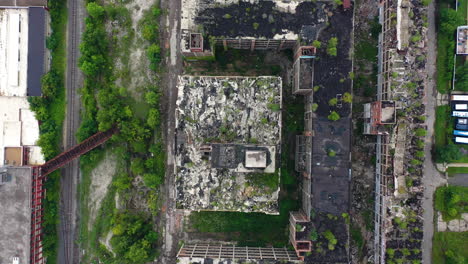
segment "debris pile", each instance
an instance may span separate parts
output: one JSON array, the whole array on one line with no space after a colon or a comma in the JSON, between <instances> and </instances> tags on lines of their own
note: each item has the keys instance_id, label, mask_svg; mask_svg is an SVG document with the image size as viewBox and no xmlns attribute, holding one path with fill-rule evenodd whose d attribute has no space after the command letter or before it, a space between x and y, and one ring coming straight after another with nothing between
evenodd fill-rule
<instances>
[{"instance_id":1,"label":"debris pile","mask_svg":"<svg viewBox=\"0 0 468 264\"><path fill-rule=\"evenodd\" d=\"M272 214L278 214L279 173L277 161L280 154L281 132L281 96L282 82L280 77L206 77L180 76L179 81L176 115L176 166L177 208L192 210L212 210L223 211L262 212Z\"/></svg>"}]
</instances>

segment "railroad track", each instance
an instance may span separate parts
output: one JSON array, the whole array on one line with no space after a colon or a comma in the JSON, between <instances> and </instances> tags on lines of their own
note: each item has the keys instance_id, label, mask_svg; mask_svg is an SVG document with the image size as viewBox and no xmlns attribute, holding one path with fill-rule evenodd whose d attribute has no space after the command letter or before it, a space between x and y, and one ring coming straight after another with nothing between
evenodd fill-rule
<instances>
[{"instance_id":1,"label":"railroad track","mask_svg":"<svg viewBox=\"0 0 468 264\"><path fill-rule=\"evenodd\" d=\"M64 139L63 143L64 151L77 144L75 136L79 123L79 116L80 102L77 94L80 83L78 65L80 33L80 6L82 2L78 0L67 0L68 10L68 26L67 53L66 92L67 106ZM58 263L63 263L70 264L79 263L79 249L75 243L76 239L76 212L77 208L76 204L78 199L76 199L79 170L78 161L74 160L62 170L61 180L60 207L59 242Z\"/></svg>"}]
</instances>

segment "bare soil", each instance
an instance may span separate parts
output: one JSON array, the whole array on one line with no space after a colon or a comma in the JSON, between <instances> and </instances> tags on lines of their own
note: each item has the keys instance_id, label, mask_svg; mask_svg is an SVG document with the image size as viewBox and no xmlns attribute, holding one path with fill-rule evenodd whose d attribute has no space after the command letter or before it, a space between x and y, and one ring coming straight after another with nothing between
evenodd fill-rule
<instances>
[{"instance_id":1,"label":"bare soil","mask_svg":"<svg viewBox=\"0 0 468 264\"><path fill-rule=\"evenodd\" d=\"M111 184L114 173L115 175L117 162L115 156L109 152L107 152L104 159L101 161L91 173L91 181L89 195L88 205L89 209L89 213L88 230L92 230L92 226L95 220L100 207L100 205L107 193L109 185Z\"/></svg>"}]
</instances>

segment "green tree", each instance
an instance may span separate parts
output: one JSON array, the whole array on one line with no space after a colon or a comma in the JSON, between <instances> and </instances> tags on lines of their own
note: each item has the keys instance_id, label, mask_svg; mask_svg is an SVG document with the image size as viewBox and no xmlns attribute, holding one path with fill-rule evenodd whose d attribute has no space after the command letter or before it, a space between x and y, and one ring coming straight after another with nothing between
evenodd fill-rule
<instances>
[{"instance_id":1,"label":"green tree","mask_svg":"<svg viewBox=\"0 0 468 264\"><path fill-rule=\"evenodd\" d=\"M321 42L317 40L314 40L312 43L312 45L318 49L321 47Z\"/></svg>"},{"instance_id":2,"label":"green tree","mask_svg":"<svg viewBox=\"0 0 468 264\"><path fill-rule=\"evenodd\" d=\"M449 144L442 147L440 147L436 148L436 158L438 162L449 162L460 159L462 155L460 151L459 147L453 144Z\"/></svg>"},{"instance_id":3,"label":"green tree","mask_svg":"<svg viewBox=\"0 0 468 264\"><path fill-rule=\"evenodd\" d=\"M156 44L152 44L148 47L147 52L147 54L151 64L151 68L152 70L156 70L157 66L161 61L160 48L160 46Z\"/></svg>"},{"instance_id":4,"label":"green tree","mask_svg":"<svg viewBox=\"0 0 468 264\"><path fill-rule=\"evenodd\" d=\"M148 114L147 123L149 127L154 129L155 128L160 125L160 117L159 110L155 108L151 108L153 109L150 109Z\"/></svg>"},{"instance_id":5,"label":"green tree","mask_svg":"<svg viewBox=\"0 0 468 264\"><path fill-rule=\"evenodd\" d=\"M445 252L446 259L446 263L449 264L465 264L467 263L467 259L463 256L462 256L460 252L456 252L456 254L452 249L451 251L450 249Z\"/></svg>"},{"instance_id":6,"label":"green tree","mask_svg":"<svg viewBox=\"0 0 468 264\"><path fill-rule=\"evenodd\" d=\"M104 7L103 7L95 2L91 2L87 4L86 8L89 15L94 18L99 19L103 18L105 11Z\"/></svg>"},{"instance_id":7,"label":"green tree","mask_svg":"<svg viewBox=\"0 0 468 264\"><path fill-rule=\"evenodd\" d=\"M332 121L336 121L340 119L340 115L335 111L333 111L329 114L331 115L328 115L328 119Z\"/></svg>"},{"instance_id":8,"label":"green tree","mask_svg":"<svg viewBox=\"0 0 468 264\"><path fill-rule=\"evenodd\" d=\"M154 106L158 105L160 96L160 94L153 91L150 91L145 94L145 99L147 103L153 106Z\"/></svg>"},{"instance_id":9,"label":"green tree","mask_svg":"<svg viewBox=\"0 0 468 264\"><path fill-rule=\"evenodd\" d=\"M117 189L119 191L129 189L131 186L131 178L128 174L124 173L119 173L118 175L117 173L115 180L114 179L113 184ZM114 233L115 235L115 232Z\"/></svg>"},{"instance_id":10,"label":"green tree","mask_svg":"<svg viewBox=\"0 0 468 264\"><path fill-rule=\"evenodd\" d=\"M48 97L54 97L56 96L57 88L61 85L62 81L60 77L56 71L49 71L48 73L44 75L41 79L42 89L43 96Z\"/></svg>"},{"instance_id":11,"label":"green tree","mask_svg":"<svg viewBox=\"0 0 468 264\"><path fill-rule=\"evenodd\" d=\"M468 64L464 63L464 64L456 68L456 81L455 86L457 90L468 91Z\"/></svg>"},{"instance_id":12,"label":"green tree","mask_svg":"<svg viewBox=\"0 0 468 264\"><path fill-rule=\"evenodd\" d=\"M338 39L336 37L332 37L329 41L327 47L327 54L331 56L337 56L337 49Z\"/></svg>"},{"instance_id":13,"label":"green tree","mask_svg":"<svg viewBox=\"0 0 468 264\"><path fill-rule=\"evenodd\" d=\"M317 103L313 103L311 107L311 109L314 113L318 108L318 104Z\"/></svg>"},{"instance_id":14,"label":"green tree","mask_svg":"<svg viewBox=\"0 0 468 264\"><path fill-rule=\"evenodd\" d=\"M152 188L156 188L161 184L163 183L163 178L160 174L152 173L147 173L143 175L143 180L146 186Z\"/></svg>"},{"instance_id":15,"label":"green tree","mask_svg":"<svg viewBox=\"0 0 468 264\"><path fill-rule=\"evenodd\" d=\"M337 105L338 100L336 99L338 98L333 98L329 100L328 104L331 106L333 106Z\"/></svg>"},{"instance_id":16,"label":"green tree","mask_svg":"<svg viewBox=\"0 0 468 264\"><path fill-rule=\"evenodd\" d=\"M140 175L144 173L145 169L144 165L144 161L140 158L136 158L132 160L130 168L133 174Z\"/></svg>"},{"instance_id":17,"label":"green tree","mask_svg":"<svg viewBox=\"0 0 468 264\"><path fill-rule=\"evenodd\" d=\"M423 137L426 136L427 132L426 130L422 128L419 128L415 130L415 135L419 137Z\"/></svg>"},{"instance_id":18,"label":"green tree","mask_svg":"<svg viewBox=\"0 0 468 264\"><path fill-rule=\"evenodd\" d=\"M146 40L151 42L155 41L158 34L158 29L157 25L147 24L143 26L142 31L142 37Z\"/></svg>"},{"instance_id":19,"label":"green tree","mask_svg":"<svg viewBox=\"0 0 468 264\"><path fill-rule=\"evenodd\" d=\"M352 103L352 96L349 92L345 92L343 95L343 101L346 103Z\"/></svg>"},{"instance_id":20,"label":"green tree","mask_svg":"<svg viewBox=\"0 0 468 264\"><path fill-rule=\"evenodd\" d=\"M463 25L464 23L464 19L462 15L454 9L450 8L442 8L440 11L440 31L446 35L450 37L455 37L453 36L452 36L455 32L458 26Z\"/></svg>"}]
</instances>

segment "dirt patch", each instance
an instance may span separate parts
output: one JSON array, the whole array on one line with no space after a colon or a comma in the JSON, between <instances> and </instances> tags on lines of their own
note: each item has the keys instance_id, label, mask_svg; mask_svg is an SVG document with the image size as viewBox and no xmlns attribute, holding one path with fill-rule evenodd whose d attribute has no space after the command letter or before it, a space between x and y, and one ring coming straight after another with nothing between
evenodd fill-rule
<instances>
[{"instance_id":1,"label":"dirt patch","mask_svg":"<svg viewBox=\"0 0 468 264\"><path fill-rule=\"evenodd\" d=\"M146 1L148 0L136 0L131 3L125 6L129 10L131 14L132 25L132 29L135 34L135 38L129 50L129 63L130 71L132 75L129 88L134 93L136 88L148 84L149 77L152 75L149 65L149 61L145 58L146 54L146 46L142 40L141 31L138 27L138 22L142 19L145 12L151 8L156 1L154 0ZM141 93L137 90L133 97L137 100Z\"/></svg>"},{"instance_id":2,"label":"dirt patch","mask_svg":"<svg viewBox=\"0 0 468 264\"><path fill-rule=\"evenodd\" d=\"M142 38L141 29L139 25L140 21L144 18L145 13L155 4L155 0L146 1L142 0L137 0L133 1L129 1L123 4L117 3L113 3L121 14L117 16L114 21L110 21L108 26L106 26L106 30L111 36L113 40L114 57L114 67L117 78L115 82L117 86L121 86L126 88L131 96L137 101L141 101L141 95L145 87L152 82L152 73L150 68L149 61L146 57L147 42Z\"/></svg>"},{"instance_id":3,"label":"dirt patch","mask_svg":"<svg viewBox=\"0 0 468 264\"><path fill-rule=\"evenodd\" d=\"M112 253L114 257L116 256L115 251L114 253L111 245L110 242L111 238L112 240L113 234L112 230L110 231L109 231L105 238L106 239L100 239L100 243L101 243L105 246L108 251Z\"/></svg>"},{"instance_id":4,"label":"dirt patch","mask_svg":"<svg viewBox=\"0 0 468 264\"><path fill-rule=\"evenodd\" d=\"M88 230L92 230L92 226L96 218L96 216L100 208L100 204L106 195L108 190L108 186L111 184L113 176L116 171L116 167L117 163L115 155L111 154L107 152L105 157L95 169L91 173L91 180L88 204L89 209L89 213Z\"/></svg>"}]
</instances>

